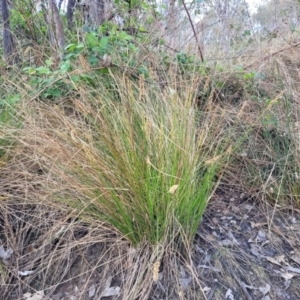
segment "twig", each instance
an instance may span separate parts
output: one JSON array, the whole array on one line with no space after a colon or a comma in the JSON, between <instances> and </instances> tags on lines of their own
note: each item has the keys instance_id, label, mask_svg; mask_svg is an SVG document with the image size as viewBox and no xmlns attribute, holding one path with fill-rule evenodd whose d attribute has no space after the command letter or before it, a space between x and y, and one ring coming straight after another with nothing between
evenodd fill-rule
<instances>
[{"instance_id":1,"label":"twig","mask_svg":"<svg viewBox=\"0 0 300 300\"><path fill-rule=\"evenodd\" d=\"M197 35L197 34L192 21L191 18L190 14L187 8L184 0L182 0L183 5L186 12L194 34L200 56L202 64L204 62L203 55L200 45Z\"/></svg>"}]
</instances>

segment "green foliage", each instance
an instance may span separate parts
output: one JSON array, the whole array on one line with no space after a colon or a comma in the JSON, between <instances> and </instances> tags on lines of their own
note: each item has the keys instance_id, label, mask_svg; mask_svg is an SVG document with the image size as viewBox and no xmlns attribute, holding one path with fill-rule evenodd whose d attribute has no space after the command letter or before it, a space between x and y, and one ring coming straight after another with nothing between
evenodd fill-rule
<instances>
[{"instance_id":1,"label":"green foliage","mask_svg":"<svg viewBox=\"0 0 300 300\"><path fill-rule=\"evenodd\" d=\"M12 145L13 141L9 138L5 136L5 132L4 130L8 127L12 126L16 126L15 111L15 107L17 103L21 100L20 94L15 94L13 95L7 95L5 100L4 98L0 99L0 159L5 155L6 151L7 148ZM0 164L1 166L1 161Z\"/></svg>"},{"instance_id":2,"label":"green foliage","mask_svg":"<svg viewBox=\"0 0 300 300\"><path fill-rule=\"evenodd\" d=\"M29 83L32 88L32 94L39 94L40 99L44 100L45 99L55 99L60 98L66 96L69 92L73 90L71 82L66 82L65 77L66 71L68 71L67 62L64 61L61 66L61 70L52 71L51 65L47 66L43 66L35 68L33 67L27 67L22 70L30 75L30 79Z\"/></svg>"},{"instance_id":3,"label":"green foliage","mask_svg":"<svg viewBox=\"0 0 300 300\"><path fill-rule=\"evenodd\" d=\"M96 77L100 74L104 75L108 73L107 68L100 67L103 59L104 55L108 54L112 56L115 61L132 67L136 67L137 75L143 74L146 79L149 75L147 62L139 63L137 57L139 50L133 42L133 37L124 31L119 31L117 27L112 23L109 36L105 36L100 33L105 31L109 23L100 27L99 32L91 31L86 34L84 42L68 44L65 48L65 54L57 69L54 68L52 60L47 59L44 66L36 67L26 67L23 69L30 77L30 83L34 94L38 92L41 99L56 99L64 97L74 90L73 82L77 83L87 83L94 88ZM71 72L77 68L79 56L84 57L88 64L87 68L96 68L88 74L85 72L70 76L72 81L69 80L68 72ZM112 84L103 77L108 87Z\"/></svg>"}]
</instances>

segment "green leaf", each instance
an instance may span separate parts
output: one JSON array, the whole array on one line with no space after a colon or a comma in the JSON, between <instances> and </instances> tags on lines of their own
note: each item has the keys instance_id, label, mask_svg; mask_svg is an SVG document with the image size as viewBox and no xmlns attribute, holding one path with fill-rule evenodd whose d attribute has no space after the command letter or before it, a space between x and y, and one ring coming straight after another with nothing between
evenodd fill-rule
<instances>
[{"instance_id":1,"label":"green leaf","mask_svg":"<svg viewBox=\"0 0 300 300\"><path fill-rule=\"evenodd\" d=\"M90 32L90 34L89 32L86 36L86 42L87 42L89 46L94 47L98 45L99 44L98 39L94 34Z\"/></svg>"},{"instance_id":2,"label":"green leaf","mask_svg":"<svg viewBox=\"0 0 300 300\"><path fill-rule=\"evenodd\" d=\"M250 30L245 30L242 35L245 36L250 36L251 34Z\"/></svg>"},{"instance_id":3,"label":"green leaf","mask_svg":"<svg viewBox=\"0 0 300 300\"><path fill-rule=\"evenodd\" d=\"M74 50L75 48L76 50L77 44L68 44L65 48L65 50L69 52Z\"/></svg>"},{"instance_id":4,"label":"green leaf","mask_svg":"<svg viewBox=\"0 0 300 300\"><path fill-rule=\"evenodd\" d=\"M9 96L8 103L13 104L14 104L20 101L21 97L21 96L19 93L14 95L10 97Z\"/></svg>"},{"instance_id":5,"label":"green leaf","mask_svg":"<svg viewBox=\"0 0 300 300\"><path fill-rule=\"evenodd\" d=\"M99 61L99 59L95 56L89 56L88 58L88 62L93 66L97 65Z\"/></svg>"},{"instance_id":6,"label":"green leaf","mask_svg":"<svg viewBox=\"0 0 300 300\"><path fill-rule=\"evenodd\" d=\"M132 9L133 8L137 7L140 1L141 0L130 0L131 4Z\"/></svg>"},{"instance_id":7,"label":"green leaf","mask_svg":"<svg viewBox=\"0 0 300 300\"><path fill-rule=\"evenodd\" d=\"M142 66L138 68L138 70L139 74L143 74L145 78L148 78L149 77L149 73L147 68L144 66Z\"/></svg>"},{"instance_id":8,"label":"green leaf","mask_svg":"<svg viewBox=\"0 0 300 300\"><path fill-rule=\"evenodd\" d=\"M77 55L73 53L70 53L66 55L64 59L66 60L70 60L69 59L77 57Z\"/></svg>"},{"instance_id":9,"label":"green leaf","mask_svg":"<svg viewBox=\"0 0 300 300\"><path fill-rule=\"evenodd\" d=\"M106 49L108 45L108 41L109 41L108 37L104 36L106 37L102 37L99 43L99 47L103 49L103 50L107 50Z\"/></svg>"},{"instance_id":10,"label":"green leaf","mask_svg":"<svg viewBox=\"0 0 300 300\"><path fill-rule=\"evenodd\" d=\"M54 64L53 63L52 58L51 57L49 60L48 58L45 62L48 67Z\"/></svg>"},{"instance_id":11,"label":"green leaf","mask_svg":"<svg viewBox=\"0 0 300 300\"><path fill-rule=\"evenodd\" d=\"M51 72L49 68L41 66L41 67L35 69L38 73L43 74L50 74Z\"/></svg>"},{"instance_id":12,"label":"green leaf","mask_svg":"<svg viewBox=\"0 0 300 300\"><path fill-rule=\"evenodd\" d=\"M245 80L253 79L254 78L256 73L254 72L248 72L250 73L245 73L243 77L244 77L244 81Z\"/></svg>"},{"instance_id":13,"label":"green leaf","mask_svg":"<svg viewBox=\"0 0 300 300\"><path fill-rule=\"evenodd\" d=\"M5 100L0 100L0 105L8 105L6 104L12 105L20 101L21 97L21 96L19 93L11 96L10 96Z\"/></svg>"},{"instance_id":14,"label":"green leaf","mask_svg":"<svg viewBox=\"0 0 300 300\"><path fill-rule=\"evenodd\" d=\"M128 35L125 31L121 31L119 35L117 36L122 40L131 40L134 38L132 36Z\"/></svg>"},{"instance_id":15,"label":"green leaf","mask_svg":"<svg viewBox=\"0 0 300 300\"><path fill-rule=\"evenodd\" d=\"M68 71L71 67L70 61L68 60L65 61L64 60L60 66L60 70L63 71Z\"/></svg>"},{"instance_id":16,"label":"green leaf","mask_svg":"<svg viewBox=\"0 0 300 300\"><path fill-rule=\"evenodd\" d=\"M60 97L62 94L60 89L56 88L53 88L49 89L42 94L44 98Z\"/></svg>"},{"instance_id":17,"label":"green leaf","mask_svg":"<svg viewBox=\"0 0 300 300\"><path fill-rule=\"evenodd\" d=\"M84 48L84 44L83 43L79 43L76 47L76 49L82 50Z\"/></svg>"},{"instance_id":18,"label":"green leaf","mask_svg":"<svg viewBox=\"0 0 300 300\"><path fill-rule=\"evenodd\" d=\"M109 73L108 68L102 68L101 69L100 68L98 72L100 73L98 74L108 74Z\"/></svg>"},{"instance_id":19,"label":"green leaf","mask_svg":"<svg viewBox=\"0 0 300 300\"><path fill-rule=\"evenodd\" d=\"M138 30L141 32L146 32L146 29L142 26L140 26Z\"/></svg>"},{"instance_id":20,"label":"green leaf","mask_svg":"<svg viewBox=\"0 0 300 300\"><path fill-rule=\"evenodd\" d=\"M71 77L72 81L76 83L80 81L80 79L78 75L71 75Z\"/></svg>"},{"instance_id":21,"label":"green leaf","mask_svg":"<svg viewBox=\"0 0 300 300\"><path fill-rule=\"evenodd\" d=\"M23 71L27 71L29 75L35 74L36 72L35 68L29 67L25 67L27 68L23 68Z\"/></svg>"}]
</instances>

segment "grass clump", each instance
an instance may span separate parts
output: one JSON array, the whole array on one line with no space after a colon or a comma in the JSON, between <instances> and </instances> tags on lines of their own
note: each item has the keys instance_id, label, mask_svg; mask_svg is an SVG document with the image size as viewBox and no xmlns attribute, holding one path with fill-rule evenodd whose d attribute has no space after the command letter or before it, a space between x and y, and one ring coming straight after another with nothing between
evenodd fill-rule
<instances>
[{"instance_id":1,"label":"grass clump","mask_svg":"<svg viewBox=\"0 0 300 300\"><path fill-rule=\"evenodd\" d=\"M30 145L38 145L34 148L46 161L51 170L54 182L63 183L64 192L54 192L57 200L74 208L83 216L94 219L105 220L111 224L135 246L145 241L152 244L184 235L188 243L192 241L209 198L216 185L216 176L227 156L228 140L213 137L213 130L217 120L198 115L194 106L193 94L186 86L185 98L181 97L174 89L161 90L157 85L146 84L142 76L138 83L122 76L111 76L111 80L115 82L116 90L109 90L100 84L99 89L82 92L79 98L73 100L71 109L39 103L40 127L36 127L38 122L34 121L29 132L34 133ZM114 100L117 92L119 100Z\"/></svg>"}]
</instances>

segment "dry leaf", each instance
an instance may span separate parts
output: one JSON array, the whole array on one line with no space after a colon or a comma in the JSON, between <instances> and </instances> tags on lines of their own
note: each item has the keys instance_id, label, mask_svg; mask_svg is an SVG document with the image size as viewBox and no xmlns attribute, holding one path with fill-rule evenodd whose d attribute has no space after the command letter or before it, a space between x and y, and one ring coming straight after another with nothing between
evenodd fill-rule
<instances>
[{"instance_id":1,"label":"dry leaf","mask_svg":"<svg viewBox=\"0 0 300 300\"><path fill-rule=\"evenodd\" d=\"M231 289L228 289L225 295L225 299L228 300L234 300L234 297Z\"/></svg>"},{"instance_id":2,"label":"dry leaf","mask_svg":"<svg viewBox=\"0 0 300 300\"><path fill-rule=\"evenodd\" d=\"M244 158L248 156L247 153L248 152L242 152L238 155L243 158Z\"/></svg>"},{"instance_id":3,"label":"dry leaf","mask_svg":"<svg viewBox=\"0 0 300 300\"><path fill-rule=\"evenodd\" d=\"M118 286L114 287L109 287L105 288L105 289L101 294L100 298L104 297L117 296L119 295L120 291L120 287L116 287Z\"/></svg>"},{"instance_id":4,"label":"dry leaf","mask_svg":"<svg viewBox=\"0 0 300 300\"><path fill-rule=\"evenodd\" d=\"M204 287L203 290L203 292L207 293L211 291L211 288L209 287Z\"/></svg>"},{"instance_id":5,"label":"dry leaf","mask_svg":"<svg viewBox=\"0 0 300 300\"><path fill-rule=\"evenodd\" d=\"M229 229L228 236L231 240L232 240L234 244L239 245L241 244L236 240L236 239L230 230Z\"/></svg>"},{"instance_id":6,"label":"dry leaf","mask_svg":"<svg viewBox=\"0 0 300 300\"><path fill-rule=\"evenodd\" d=\"M171 96L174 96L176 94L176 90L173 89L169 87L169 91Z\"/></svg>"},{"instance_id":7,"label":"dry leaf","mask_svg":"<svg viewBox=\"0 0 300 300\"><path fill-rule=\"evenodd\" d=\"M277 265L281 266L282 261L284 263L285 263L284 259L284 255L280 255L282 256L274 257L276 258L266 256L265 258L270 262Z\"/></svg>"},{"instance_id":8,"label":"dry leaf","mask_svg":"<svg viewBox=\"0 0 300 300\"><path fill-rule=\"evenodd\" d=\"M25 272L21 271L18 271L18 275L22 276L26 276L30 275L34 273L34 271L23 271Z\"/></svg>"},{"instance_id":9,"label":"dry leaf","mask_svg":"<svg viewBox=\"0 0 300 300\"><path fill-rule=\"evenodd\" d=\"M212 218L212 220L211 220L214 225L218 225L219 224L219 220L216 218Z\"/></svg>"},{"instance_id":10,"label":"dry leaf","mask_svg":"<svg viewBox=\"0 0 300 300\"><path fill-rule=\"evenodd\" d=\"M44 291L39 291L32 295L31 293L27 293L23 295L26 300L42 300L44 297Z\"/></svg>"},{"instance_id":11,"label":"dry leaf","mask_svg":"<svg viewBox=\"0 0 300 300\"><path fill-rule=\"evenodd\" d=\"M256 241L257 242L262 242L266 241L267 237L266 233L262 230L260 230L257 232Z\"/></svg>"},{"instance_id":12,"label":"dry leaf","mask_svg":"<svg viewBox=\"0 0 300 300\"><path fill-rule=\"evenodd\" d=\"M31 297L32 294L28 292L28 293L23 294L23 298L27 299L27 298Z\"/></svg>"},{"instance_id":13,"label":"dry leaf","mask_svg":"<svg viewBox=\"0 0 300 300\"><path fill-rule=\"evenodd\" d=\"M271 286L267 283L265 287L259 287L259 290L264 296L270 292L271 288Z\"/></svg>"},{"instance_id":14,"label":"dry leaf","mask_svg":"<svg viewBox=\"0 0 300 300\"><path fill-rule=\"evenodd\" d=\"M192 281L192 279L182 266L180 266L180 274L182 278L180 279L180 283L183 290L185 290L189 285Z\"/></svg>"},{"instance_id":15,"label":"dry leaf","mask_svg":"<svg viewBox=\"0 0 300 300\"><path fill-rule=\"evenodd\" d=\"M239 213L240 212L240 208L236 206L231 206L232 211L235 213Z\"/></svg>"},{"instance_id":16,"label":"dry leaf","mask_svg":"<svg viewBox=\"0 0 300 300\"><path fill-rule=\"evenodd\" d=\"M206 236L205 234L205 239L210 242L212 242L216 240L216 239L213 235L207 234Z\"/></svg>"},{"instance_id":17,"label":"dry leaf","mask_svg":"<svg viewBox=\"0 0 300 300\"><path fill-rule=\"evenodd\" d=\"M229 246L233 247L235 243L232 241L228 239L225 239L217 243L221 246L229 247Z\"/></svg>"},{"instance_id":18,"label":"dry leaf","mask_svg":"<svg viewBox=\"0 0 300 300\"><path fill-rule=\"evenodd\" d=\"M252 254L259 258L264 258L266 257L258 252L262 249L258 246L259 245L253 244L249 245L251 246L251 250L250 250Z\"/></svg>"},{"instance_id":19,"label":"dry leaf","mask_svg":"<svg viewBox=\"0 0 300 300\"><path fill-rule=\"evenodd\" d=\"M287 272L285 273L280 273L280 274L284 279L289 280L293 278L294 276L295 275Z\"/></svg>"},{"instance_id":20,"label":"dry leaf","mask_svg":"<svg viewBox=\"0 0 300 300\"><path fill-rule=\"evenodd\" d=\"M189 284L191 283L192 279L191 277L187 278L180 279L180 283L183 290L186 290L184 289L188 288Z\"/></svg>"},{"instance_id":21,"label":"dry leaf","mask_svg":"<svg viewBox=\"0 0 300 300\"><path fill-rule=\"evenodd\" d=\"M173 195L176 191L178 189L179 185L174 185L169 189L169 193Z\"/></svg>"},{"instance_id":22,"label":"dry leaf","mask_svg":"<svg viewBox=\"0 0 300 300\"><path fill-rule=\"evenodd\" d=\"M222 212L223 216L227 216L229 213L230 212L229 209L226 209L222 210Z\"/></svg>"},{"instance_id":23,"label":"dry leaf","mask_svg":"<svg viewBox=\"0 0 300 300\"><path fill-rule=\"evenodd\" d=\"M253 209L253 206L248 204L245 204L243 207L247 210L249 211ZM242 195L243 195L243 194L242 193Z\"/></svg>"},{"instance_id":24,"label":"dry leaf","mask_svg":"<svg viewBox=\"0 0 300 300\"><path fill-rule=\"evenodd\" d=\"M104 54L102 63L101 65L102 67L106 67L106 68L110 66L112 61L111 55L110 57L108 54Z\"/></svg>"},{"instance_id":25,"label":"dry leaf","mask_svg":"<svg viewBox=\"0 0 300 300\"><path fill-rule=\"evenodd\" d=\"M295 273L300 274L300 269L299 268L295 268L290 266L286 267L284 267L286 271L294 272Z\"/></svg>"},{"instance_id":26,"label":"dry leaf","mask_svg":"<svg viewBox=\"0 0 300 300\"><path fill-rule=\"evenodd\" d=\"M299 254L293 254L293 256L292 254L290 258L296 262L296 263L300 265L300 258Z\"/></svg>"},{"instance_id":27,"label":"dry leaf","mask_svg":"<svg viewBox=\"0 0 300 300\"><path fill-rule=\"evenodd\" d=\"M100 298L101 299L103 297L118 296L120 292L120 287L116 286L117 287L110 287L112 279L112 276L109 276L106 281L105 290L101 293Z\"/></svg>"},{"instance_id":28,"label":"dry leaf","mask_svg":"<svg viewBox=\"0 0 300 300\"><path fill-rule=\"evenodd\" d=\"M2 260L8 259L10 258L13 253L13 252L12 248L9 248L5 251L2 245L0 248L0 258L4 259Z\"/></svg>"},{"instance_id":29,"label":"dry leaf","mask_svg":"<svg viewBox=\"0 0 300 300\"><path fill-rule=\"evenodd\" d=\"M95 284L92 284L89 289L89 297L91 298L95 295L96 289L96 288Z\"/></svg>"},{"instance_id":30,"label":"dry leaf","mask_svg":"<svg viewBox=\"0 0 300 300\"><path fill-rule=\"evenodd\" d=\"M32 50L34 49L30 46L29 46L25 49L24 54L25 55L26 55Z\"/></svg>"}]
</instances>

